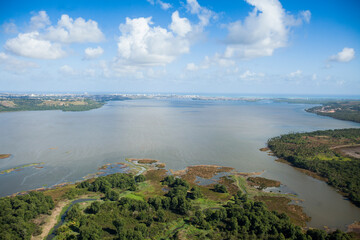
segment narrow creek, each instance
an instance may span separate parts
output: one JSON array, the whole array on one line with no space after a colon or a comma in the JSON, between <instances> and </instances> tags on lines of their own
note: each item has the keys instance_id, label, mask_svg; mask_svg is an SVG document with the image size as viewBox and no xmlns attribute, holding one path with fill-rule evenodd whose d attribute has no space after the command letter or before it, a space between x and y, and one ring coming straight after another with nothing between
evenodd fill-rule
<instances>
[{"instance_id":1,"label":"narrow creek","mask_svg":"<svg viewBox=\"0 0 360 240\"><path fill-rule=\"evenodd\" d=\"M60 222L58 222L52 230L52 232L47 236L46 240L50 240L54 238L57 235L55 234L57 229L64 224L65 220L66 217L68 212L73 206L74 205L78 203L89 201L94 201L99 199L94 199L88 198L86 199L79 199L72 201L70 205L67 209L61 216Z\"/></svg>"}]
</instances>

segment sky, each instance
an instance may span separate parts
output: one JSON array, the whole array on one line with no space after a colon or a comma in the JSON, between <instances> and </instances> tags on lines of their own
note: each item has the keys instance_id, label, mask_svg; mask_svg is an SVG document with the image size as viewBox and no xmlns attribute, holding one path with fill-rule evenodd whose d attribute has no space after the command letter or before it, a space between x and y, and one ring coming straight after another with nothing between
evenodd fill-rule
<instances>
[{"instance_id":1,"label":"sky","mask_svg":"<svg viewBox=\"0 0 360 240\"><path fill-rule=\"evenodd\" d=\"M190 93L259 94L360 95L360 61L358 56L360 49L360 2L356 0L321 0L317 1L305 0L221 0L124 0L88 1L54 0L14 0L10 1L0 0L0 92L89 92L136 93Z\"/></svg>"}]
</instances>

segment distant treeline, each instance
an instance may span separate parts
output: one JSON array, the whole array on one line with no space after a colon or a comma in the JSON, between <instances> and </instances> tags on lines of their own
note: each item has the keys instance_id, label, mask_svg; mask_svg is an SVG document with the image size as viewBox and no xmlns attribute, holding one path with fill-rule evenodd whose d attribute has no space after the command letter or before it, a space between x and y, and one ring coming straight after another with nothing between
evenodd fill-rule
<instances>
[{"instance_id":1,"label":"distant treeline","mask_svg":"<svg viewBox=\"0 0 360 240\"><path fill-rule=\"evenodd\" d=\"M57 104L45 104L45 100L37 99L16 98L18 99L7 100L11 103L6 105L4 104L0 104L0 112L24 111L38 111L51 110L74 111L86 111L102 107L106 103L100 102L94 100L88 99L83 100L84 104L74 104L74 101L70 100L57 101ZM63 104L58 104L59 103L65 103Z\"/></svg>"},{"instance_id":2,"label":"distant treeline","mask_svg":"<svg viewBox=\"0 0 360 240\"><path fill-rule=\"evenodd\" d=\"M278 157L286 160L294 166L312 171L323 177L328 178L328 183L347 195L351 201L360 207L360 159L346 157L330 147L344 144L358 144L360 141L360 129L340 129L336 130L317 131L308 133L293 133L273 138L268 141L268 145L272 152Z\"/></svg>"},{"instance_id":3,"label":"distant treeline","mask_svg":"<svg viewBox=\"0 0 360 240\"><path fill-rule=\"evenodd\" d=\"M345 102L339 102L324 104L323 106L319 106L311 108L306 110L308 112L315 113L319 115L332 117L337 119L351 121L360 123L360 102L358 101L350 101Z\"/></svg>"}]
</instances>

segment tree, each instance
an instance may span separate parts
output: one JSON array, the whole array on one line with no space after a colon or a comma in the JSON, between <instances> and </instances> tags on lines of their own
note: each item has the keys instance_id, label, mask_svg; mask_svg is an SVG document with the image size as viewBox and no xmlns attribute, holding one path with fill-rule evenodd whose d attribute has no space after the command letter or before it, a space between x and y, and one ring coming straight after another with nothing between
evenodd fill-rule
<instances>
[{"instance_id":1,"label":"tree","mask_svg":"<svg viewBox=\"0 0 360 240\"><path fill-rule=\"evenodd\" d=\"M144 175L140 174L140 175L135 176L135 181L138 182L142 182L146 181L146 179Z\"/></svg>"},{"instance_id":2,"label":"tree","mask_svg":"<svg viewBox=\"0 0 360 240\"><path fill-rule=\"evenodd\" d=\"M217 184L215 185L213 190L216 192L223 193L227 193L228 192L225 186L220 184Z\"/></svg>"},{"instance_id":3,"label":"tree","mask_svg":"<svg viewBox=\"0 0 360 240\"><path fill-rule=\"evenodd\" d=\"M111 201L117 201L119 198L119 193L113 190L108 191L105 195L105 198Z\"/></svg>"}]
</instances>

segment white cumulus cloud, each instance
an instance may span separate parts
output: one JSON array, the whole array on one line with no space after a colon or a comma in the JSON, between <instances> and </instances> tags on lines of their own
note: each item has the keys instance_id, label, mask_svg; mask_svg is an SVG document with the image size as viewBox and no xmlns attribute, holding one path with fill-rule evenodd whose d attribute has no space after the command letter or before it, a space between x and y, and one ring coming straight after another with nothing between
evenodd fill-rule
<instances>
[{"instance_id":1,"label":"white cumulus cloud","mask_svg":"<svg viewBox=\"0 0 360 240\"><path fill-rule=\"evenodd\" d=\"M83 58L88 59L94 59L100 56L104 53L104 50L99 46L96 48L86 48L84 52L85 52L85 57Z\"/></svg>"},{"instance_id":2,"label":"white cumulus cloud","mask_svg":"<svg viewBox=\"0 0 360 240\"><path fill-rule=\"evenodd\" d=\"M311 15L310 11L304 11L300 13L300 19L295 19L295 17L287 13L278 0L246 0L250 5L254 6L254 10L246 17L244 21L237 21L228 25L228 29L229 33L226 41L228 45L224 55L226 57L253 58L272 55L275 49L286 46L290 27L301 24L303 20L309 23Z\"/></svg>"},{"instance_id":3,"label":"white cumulus cloud","mask_svg":"<svg viewBox=\"0 0 360 240\"><path fill-rule=\"evenodd\" d=\"M56 43L52 43L47 40L41 39L39 32L36 31L28 33L21 33L15 38L10 39L6 41L5 45L5 49L6 49L18 55L31 58L48 59L55 59L63 57L65 54L60 45Z\"/></svg>"},{"instance_id":4,"label":"white cumulus cloud","mask_svg":"<svg viewBox=\"0 0 360 240\"><path fill-rule=\"evenodd\" d=\"M38 14L31 17L30 21L30 25L31 29L35 30L42 29L46 27L51 24L49 17L45 11L39 11Z\"/></svg>"},{"instance_id":5,"label":"white cumulus cloud","mask_svg":"<svg viewBox=\"0 0 360 240\"><path fill-rule=\"evenodd\" d=\"M172 22L170 26L170 29L175 33L183 37L192 30L192 27L188 19L179 17L179 13L180 12L176 11L172 14Z\"/></svg>"},{"instance_id":6,"label":"white cumulus cloud","mask_svg":"<svg viewBox=\"0 0 360 240\"><path fill-rule=\"evenodd\" d=\"M118 46L118 50L119 64L123 65L142 66L151 66L164 65L173 61L179 55L189 52L189 46L190 44L188 40L180 36L176 36L170 31L159 26L152 26L151 17L145 18L144 17L131 19L126 17L126 23L120 25L121 36L119 37Z\"/></svg>"},{"instance_id":7,"label":"white cumulus cloud","mask_svg":"<svg viewBox=\"0 0 360 240\"><path fill-rule=\"evenodd\" d=\"M47 33L46 37L50 40L59 42L68 43L79 42L77 43L88 42L99 42L104 40L104 35L98 27L98 23L90 19L87 21L80 17L74 20L67 15L65 13L58 22L56 27L52 26L47 29Z\"/></svg>"},{"instance_id":8,"label":"white cumulus cloud","mask_svg":"<svg viewBox=\"0 0 360 240\"><path fill-rule=\"evenodd\" d=\"M173 6L169 3L164 2L160 0L159 0L157 1L159 5L160 5L163 10L167 10Z\"/></svg>"},{"instance_id":9,"label":"white cumulus cloud","mask_svg":"<svg viewBox=\"0 0 360 240\"><path fill-rule=\"evenodd\" d=\"M49 17L45 11L40 11L30 19L30 31L23 33L19 33L16 37L7 40L4 46L5 49L17 55L31 58L46 59L56 59L66 56L65 52L61 47L66 43L71 43L98 42L104 40L104 35L98 27L98 23L90 19L87 21L80 17L74 20L67 15L66 14L62 15L56 26L52 26ZM89 56L99 54L100 48L94 51L96 52L90 50Z\"/></svg>"},{"instance_id":10,"label":"white cumulus cloud","mask_svg":"<svg viewBox=\"0 0 360 240\"><path fill-rule=\"evenodd\" d=\"M330 59L331 61L344 62L348 62L355 58L355 50L352 48L344 47L343 50L335 55L331 56Z\"/></svg>"},{"instance_id":11,"label":"white cumulus cloud","mask_svg":"<svg viewBox=\"0 0 360 240\"><path fill-rule=\"evenodd\" d=\"M203 27L207 26L209 23L211 18L217 18L217 15L212 11L204 7L200 6L197 0L187 0L186 3L186 7L189 12L196 15L199 19L199 24L196 26L200 29L198 30L201 31Z\"/></svg>"}]
</instances>

